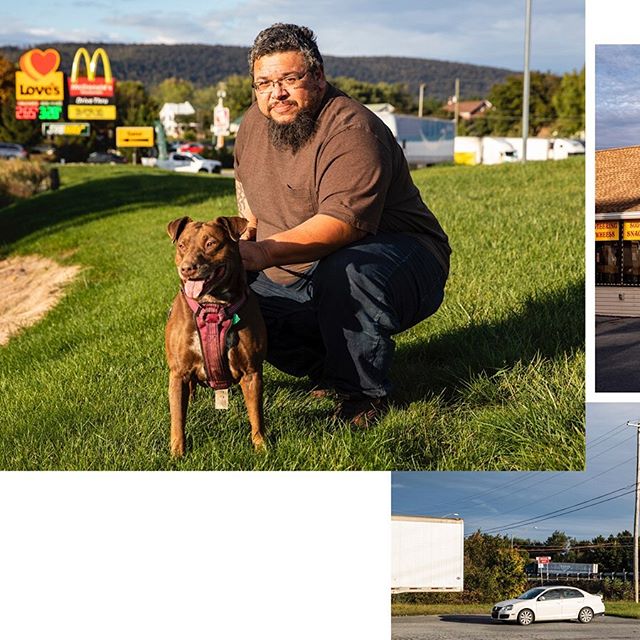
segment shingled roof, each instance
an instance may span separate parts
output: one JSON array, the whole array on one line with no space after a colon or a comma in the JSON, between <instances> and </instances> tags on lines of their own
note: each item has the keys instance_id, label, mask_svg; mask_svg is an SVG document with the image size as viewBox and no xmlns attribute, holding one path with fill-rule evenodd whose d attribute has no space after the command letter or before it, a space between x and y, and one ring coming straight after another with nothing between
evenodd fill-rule
<instances>
[{"instance_id":1,"label":"shingled roof","mask_svg":"<svg viewBox=\"0 0 640 640\"><path fill-rule=\"evenodd\" d=\"M596 164L595 168L596 178L595 193L596 213L603 213L633 211L640 211L640 146L620 148L596 151Z\"/></svg>"}]
</instances>

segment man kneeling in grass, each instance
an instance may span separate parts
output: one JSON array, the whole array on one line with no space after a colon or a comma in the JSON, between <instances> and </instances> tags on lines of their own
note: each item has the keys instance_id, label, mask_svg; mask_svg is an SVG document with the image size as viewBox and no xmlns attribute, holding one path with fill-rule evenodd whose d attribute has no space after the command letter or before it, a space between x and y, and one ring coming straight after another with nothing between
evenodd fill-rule
<instances>
[{"instance_id":1,"label":"man kneeling in grass","mask_svg":"<svg viewBox=\"0 0 640 640\"><path fill-rule=\"evenodd\" d=\"M260 272L250 285L257 294L268 330L268 362L294 376L309 376L315 385L315 396L337 395L336 417L361 427L370 424L384 411L391 388L389 374L394 347L393 336L432 315L442 303L449 266L449 240L412 181L404 154L390 130L370 110L329 84L324 77L323 61L310 28L278 23L259 33L248 56L257 101L244 116L235 144L235 174L239 214L250 221L239 247L247 271Z\"/></svg>"}]
</instances>

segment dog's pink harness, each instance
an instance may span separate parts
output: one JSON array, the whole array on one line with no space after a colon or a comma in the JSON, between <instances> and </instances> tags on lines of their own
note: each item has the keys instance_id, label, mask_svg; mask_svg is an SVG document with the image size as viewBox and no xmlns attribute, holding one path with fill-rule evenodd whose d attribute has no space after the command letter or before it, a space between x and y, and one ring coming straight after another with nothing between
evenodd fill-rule
<instances>
[{"instance_id":1,"label":"dog's pink harness","mask_svg":"<svg viewBox=\"0 0 640 640\"><path fill-rule=\"evenodd\" d=\"M185 290L181 289L186 301L193 313L203 354L208 386L216 390L227 389L232 386L233 382L228 362L227 334L229 330L239 319L236 313L247 301L247 292L244 291L240 300L233 304L227 305L212 303L201 304L194 299L186 295Z\"/></svg>"}]
</instances>

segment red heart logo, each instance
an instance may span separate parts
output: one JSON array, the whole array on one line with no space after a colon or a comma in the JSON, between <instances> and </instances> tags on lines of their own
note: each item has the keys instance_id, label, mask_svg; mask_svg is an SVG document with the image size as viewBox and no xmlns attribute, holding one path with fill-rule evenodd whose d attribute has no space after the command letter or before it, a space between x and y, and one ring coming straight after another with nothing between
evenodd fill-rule
<instances>
[{"instance_id":1,"label":"red heart logo","mask_svg":"<svg viewBox=\"0 0 640 640\"><path fill-rule=\"evenodd\" d=\"M35 70L43 76L56 69L57 68L58 56L49 49L45 52L35 51L31 57L31 61Z\"/></svg>"},{"instance_id":2,"label":"red heart logo","mask_svg":"<svg viewBox=\"0 0 640 640\"><path fill-rule=\"evenodd\" d=\"M45 51L38 49L32 49L21 56L20 63L21 70L35 80L37 80L53 72L58 68L60 61L60 54L54 49L48 49Z\"/></svg>"}]
</instances>

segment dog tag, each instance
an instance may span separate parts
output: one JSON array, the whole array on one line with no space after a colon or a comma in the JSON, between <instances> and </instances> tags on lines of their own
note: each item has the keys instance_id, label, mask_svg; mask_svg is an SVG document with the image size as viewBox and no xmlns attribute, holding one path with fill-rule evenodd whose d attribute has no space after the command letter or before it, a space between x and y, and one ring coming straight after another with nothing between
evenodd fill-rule
<instances>
[{"instance_id":1,"label":"dog tag","mask_svg":"<svg viewBox=\"0 0 640 640\"><path fill-rule=\"evenodd\" d=\"M227 389L215 390L215 409L226 410L229 408L229 390Z\"/></svg>"}]
</instances>

